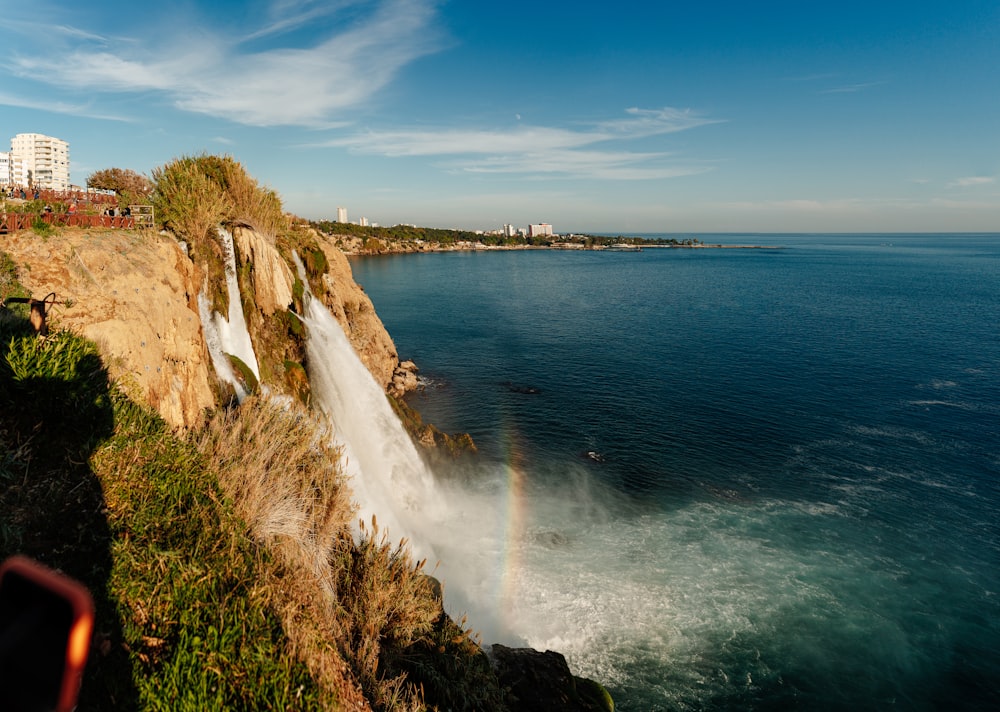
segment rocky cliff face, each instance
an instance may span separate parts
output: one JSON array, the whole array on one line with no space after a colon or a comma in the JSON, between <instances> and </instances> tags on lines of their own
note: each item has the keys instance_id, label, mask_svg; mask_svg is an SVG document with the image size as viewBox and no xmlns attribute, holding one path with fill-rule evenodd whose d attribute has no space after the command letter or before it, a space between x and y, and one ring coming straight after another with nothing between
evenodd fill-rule
<instances>
[{"instance_id":1,"label":"rocky cliff face","mask_svg":"<svg viewBox=\"0 0 1000 712\"><path fill-rule=\"evenodd\" d=\"M215 407L218 389L198 315L197 294L203 287L204 272L190 260L182 244L170 236L151 232L66 230L44 239L28 231L6 236L2 247L21 268L20 279L38 300L54 291L59 302L50 311L49 324L76 330L99 344L112 376L133 393L156 408L171 425L188 428L202 421L204 409ZM396 349L366 294L354 281L346 257L318 233L315 238L326 257L328 270L321 278L323 289L318 295L344 327L353 346L378 383L400 396L403 392L402 379L393 375L402 373ZM254 304L243 307L250 312L251 336L257 336L252 325L263 323L292 306L296 276L271 239L245 227L233 230L241 273L249 277ZM279 381L267 385L280 391L284 384Z\"/></svg>"}]
</instances>

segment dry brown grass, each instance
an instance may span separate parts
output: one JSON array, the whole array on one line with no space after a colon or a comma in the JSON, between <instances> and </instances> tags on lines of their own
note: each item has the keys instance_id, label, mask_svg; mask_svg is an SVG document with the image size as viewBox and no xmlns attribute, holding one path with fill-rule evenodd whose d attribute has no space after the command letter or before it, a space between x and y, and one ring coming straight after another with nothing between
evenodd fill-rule
<instances>
[{"instance_id":1,"label":"dry brown grass","mask_svg":"<svg viewBox=\"0 0 1000 712\"><path fill-rule=\"evenodd\" d=\"M290 220L285 216L280 199L275 191L263 187L245 171L242 165L234 161L230 160L223 162L224 184L232 205L231 220L243 223L274 240L277 235L288 230L290 226Z\"/></svg>"},{"instance_id":2,"label":"dry brown grass","mask_svg":"<svg viewBox=\"0 0 1000 712\"><path fill-rule=\"evenodd\" d=\"M363 526L357 542L349 530L355 512L339 461L339 452L328 444L329 435L308 411L296 404L250 397L237 409L217 413L199 437L198 446L254 537L269 547L278 563L270 573L271 597L294 647L323 688L335 694L345 709L369 709L367 698L377 710L425 710L420 691L402 675L390 675L385 661L428 633L441 612L440 603L422 572L423 562L414 565L405 542L391 545L375 524Z\"/></svg>"}]
</instances>

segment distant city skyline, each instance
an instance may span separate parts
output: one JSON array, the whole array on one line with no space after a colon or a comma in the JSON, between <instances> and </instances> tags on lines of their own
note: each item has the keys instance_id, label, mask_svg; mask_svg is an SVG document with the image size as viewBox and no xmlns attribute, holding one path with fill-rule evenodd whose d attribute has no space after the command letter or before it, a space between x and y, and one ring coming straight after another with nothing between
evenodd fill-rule
<instances>
[{"instance_id":1,"label":"distant city skyline","mask_svg":"<svg viewBox=\"0 0 1000 712\"><path fill-rule=\"evenodd\" d=\"M205 152L232 155L260 182L278 192L287 210L309 219L333 220L343 205L374 223L480 230L548 223L563 233L949 231L999 231L1000 220L1000 5L995 0L807 3L594 3L511 0L503 5L433 0L257 0L136 5L117 0L92 5L42 0L6 8L0 20L6 51L0 70L0 134L39 133L62 138L73 146L72 183L83 185L92 172L115 166L147 173L175 158Z\"/></svg>"}]
</instances>

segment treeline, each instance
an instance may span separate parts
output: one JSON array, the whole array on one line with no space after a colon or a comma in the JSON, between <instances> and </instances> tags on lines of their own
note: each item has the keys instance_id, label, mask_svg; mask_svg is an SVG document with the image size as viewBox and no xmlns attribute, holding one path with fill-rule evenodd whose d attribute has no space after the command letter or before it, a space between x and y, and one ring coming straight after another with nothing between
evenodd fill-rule
<instances>
[{"instance_id":1,"label":"treeline","mask_svg":"<svg viewBox=\"0 0 1000 712\"><path fill-rule=\"evenodd\" d=\"M389 242L430 242L445 245L452 245L462 242L476 242L489 245L526 244L525 238L508 238L502 235L481 234L471 231L400 225L385 227L362 226L354 224L328 221L312 221L311 226L321 232L331 235L346 235L365 239L372 238Z\"/></svg>"},{"instance_id":2,"label":"treeline","mask_svg":"<svg viewBox=\"0 0 1000 712\"><path fill-rule=\"evenodd\" d=\"M621 235L614 236L581 234L558 235L541 237L509 236L490 233L479 233L471 231L400 225L389 227L362 226L355 224L325 220L309 222L313 228L328 235L341 235L355 237L365 240L377 240L387 243L435 243L445 246L451 246L464 242L477 243L489 246L511 246L522 245L545 246L570 243L582 245L586 248L597 248L623 244L637 245L690 246L701 244L697 238L649 238Z\"/></svg>"}]
</instances>

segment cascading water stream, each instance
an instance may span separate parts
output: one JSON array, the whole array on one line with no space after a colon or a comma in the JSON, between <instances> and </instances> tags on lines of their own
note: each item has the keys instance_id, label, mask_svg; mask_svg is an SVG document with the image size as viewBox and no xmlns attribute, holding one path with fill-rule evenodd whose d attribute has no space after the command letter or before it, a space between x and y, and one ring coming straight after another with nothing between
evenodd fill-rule
<instances>
[{"instance_id":1,"label":"cascading water stream","mask_svg":"<svg viewBox=\"0 0 1000 712\"><path fill-rule=\"evenodd\" d=\"M309 290L302 265L296 256L296 264L305 287L304 302L308 367L315 402L332 426L336 443L342 447L345 468L364 522L376 515L379 526L393 540L408 538L415 559L427 558L429 571L444 583L445 607L455 618L467 615L471 625L489 641L524 644L529 640L503 620L504 594L503 568L515 538L510 536L508 510L512 505L503 473L489 472L473 478L477 484L437 482L390 405L383 390L357 356L339 323Z\"/></svg>"},{"instance_id":2,"label":"cascading water stream","mask_svg":"<svg viewBox=\"0 0 1000 712\"><path fill-rule=\"evenodd\" d=\"M389 404L383 391L358 357L339 324L325 307L310 291L301 262L295 257L300 276L305 285L303 320L307 329L307 352L310 380L317 405L333 425L335 441L344 449L344 460L360 510L360 518L366 522L376 515L380 528L394 538L407 537L416 558L426 557L433 566L435 554L430 537L426 536L427 522L438 519L433 478Z\"/></svg>"},{"instance_id":3,"label":"cascading water stream","mask_svg":"<svg viewBox=\"0 0 1000 712\"><path fill-rule=\"evenodd\" d=\"M259 370L257 360L244 316L237 276L233 235L221 226L218 232L223 249L228 296L228 318L212 310L207 294L207 285L198 295L199 313L206 342L216 373L220 379L234 387L239 401L243 400L247 394L245 387L234 371L228 355L235 356L249 367L259 381Z\"/></svg>"}]
</instances>

